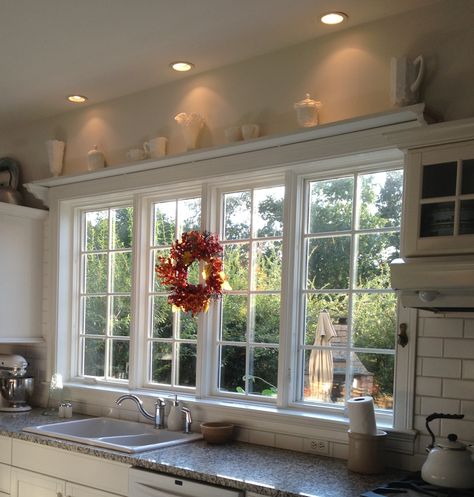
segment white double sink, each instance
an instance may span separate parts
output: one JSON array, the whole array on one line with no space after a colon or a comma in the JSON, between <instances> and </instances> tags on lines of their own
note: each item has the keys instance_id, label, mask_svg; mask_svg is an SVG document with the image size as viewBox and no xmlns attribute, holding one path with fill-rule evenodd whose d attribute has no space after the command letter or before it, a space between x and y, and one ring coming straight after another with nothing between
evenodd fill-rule
<instances>
[{"instance_id":1,"label":"white double sink","mask_svg":"<svg viewBox=\"0 0 474 497\"><path fill-rule=\"evenodd\" d=\"M152 426L147 424L101 417L39 425L31 427L24 428L23 431L51 437L119 451L127 453L134 453L186 443L202 439L202 435L198 433L187 433L171 431L164 429L156 429Z\"/></svg>"}]
</instances>

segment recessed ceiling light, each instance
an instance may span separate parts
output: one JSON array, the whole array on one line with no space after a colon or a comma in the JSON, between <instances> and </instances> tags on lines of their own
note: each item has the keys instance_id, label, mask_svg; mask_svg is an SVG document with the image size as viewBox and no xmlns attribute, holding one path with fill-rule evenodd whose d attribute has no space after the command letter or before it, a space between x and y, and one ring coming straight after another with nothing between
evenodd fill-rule
<instances>
[{"instance_id":1,"label":"recessed ceiling light","mask_svg":"<svg viewBox=\"0 0 474 497\"><path fill-rule=\"evenodd\" d=\"M348 18L347 14L340 12L331 12L321 16L321 18L320 19L322 23L330 25L340 24Z\"/></svg>"},{"instance_id":2,"label":"recessed ceiling light","mask_svg":"<svg viewBox=\"0 0 474 497\"><path fill-rule=\"evenodd\" d=\"M73 103L83 103L87 101L87 97L80 95L70 95L66 97L68 101L69 101Z\"/></svg>"},{"instance_id":3,"label":"recessed ceiling light","mask_svg":"<svg viewBox=\"0 0 474 497\"><path fill-rule=\"evenodd\" d=\"M192 63L184 61L177 61L172 63L171 62L170 67L174 70L180 72L186 72L195 67Z\"/></svg>"}]
</instances>

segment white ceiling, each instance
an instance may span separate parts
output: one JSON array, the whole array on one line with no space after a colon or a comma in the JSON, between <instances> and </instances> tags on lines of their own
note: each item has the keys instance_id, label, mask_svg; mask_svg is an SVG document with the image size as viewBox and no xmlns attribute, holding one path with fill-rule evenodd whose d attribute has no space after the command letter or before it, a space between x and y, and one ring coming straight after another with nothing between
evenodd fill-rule
<instances>
[{"instance_id":1,"label":"white ceiling","mask_svg":"<svg viewBox=\"0 0 474 497\"><path fill-rule=\"evenodd\" d=\"M88 95L89 105L136 92L185 77L170 70L168 65L172 60L183 59L192 61L196 67L194 74L295 44L342 29L434 3L438 0L158 0L0 0L0 128L15 126L78 108L64 100L66 94L76 93ZM327 27L318 22L319 15L330 10L344 11L349 15L349 21L341 27Z\"/></svg>"}]
</instances>

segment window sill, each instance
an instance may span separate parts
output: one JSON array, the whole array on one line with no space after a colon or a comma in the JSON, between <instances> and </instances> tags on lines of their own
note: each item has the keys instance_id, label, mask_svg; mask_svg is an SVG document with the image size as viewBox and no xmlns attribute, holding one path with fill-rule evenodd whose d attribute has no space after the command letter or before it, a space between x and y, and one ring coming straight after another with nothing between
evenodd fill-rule
<instances>
[{"instance_id":1,"label":"window sill","mask_svg":"<svg viewBox=\"0 0 474 497\"><path fill-rule=\"evenodd\" d=\"M321 439L343 444L347 444L348 419L342 412L329 408L324 412L322 408L317 412L294 408L281 408L274 406L218 399L197 399L192 396L180 394L180 400L192 410L195 423L212 420L223 420L231 422L244 429L305 438ZM142 399L146 409L151 410L156 396L171 398L171 392L160 392L143 389L131 391L120 386L102 385L70 382L65 385L72 401L85 407L84 414L103 415L130 419L136 412L134 405L118 408L114 400L120 395L126 393L134 393ZM391 451L403 454L413 454L416 432L412 430L401 431L393 429L386 419L377 419L377 427L389 433L387 448Z\"/></svg>"}]
</instances>

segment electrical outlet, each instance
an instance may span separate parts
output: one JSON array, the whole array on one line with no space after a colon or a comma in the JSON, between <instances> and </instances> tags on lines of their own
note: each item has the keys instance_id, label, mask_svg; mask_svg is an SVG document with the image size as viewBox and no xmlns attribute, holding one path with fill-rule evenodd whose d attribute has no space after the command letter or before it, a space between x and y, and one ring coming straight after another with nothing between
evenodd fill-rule
<instances>
[{"instance_id":1,"label":"electrical outlet","mask_svg":"<svg viewBox=\"0 0 474 497\"><path fill-rule=\"evenodd\" d=\"M305 439L305 450L306 452L322 454L329 455L329 442L324 440L310 439Z\"/></svg>"}]
</instances>

